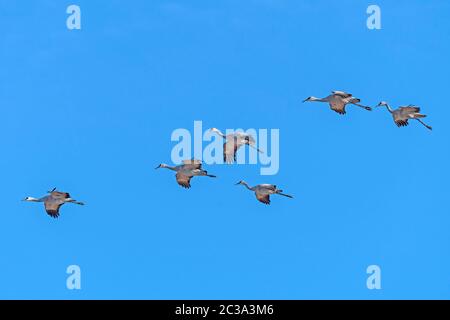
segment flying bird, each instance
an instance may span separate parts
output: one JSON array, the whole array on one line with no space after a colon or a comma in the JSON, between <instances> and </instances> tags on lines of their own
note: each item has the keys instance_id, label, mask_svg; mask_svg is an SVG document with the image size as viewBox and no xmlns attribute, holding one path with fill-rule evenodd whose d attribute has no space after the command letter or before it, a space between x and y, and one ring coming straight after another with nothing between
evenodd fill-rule
<instances>
[{"instance_id":1,"label":"flying bird","mask_svg":"<svg viewBox=\"0 0 450 320\"><path fill-rule=\"evenodd\" d=\"M213 128L209 130L216 133L220 136L223 137L226 141L223 146L223 156L224 162L229 164L235 162L236 162L236 157L237 151L241 146L247 145L257 150L258 152L263 153L260 149L256 147L256 142L253 136L249 134L241 132L236 132L225 135L221 131L216 128Z\"/></svg>"},{"instance_id":2,"label":"flying bird","mask_svg":"<svg viewBox=\"0 0 450 320\"><path fill-rule=\"evenodd\" d=\"M47 214L53 218L58 218L60 214L59 215L59 211L60 207L66 203L73 203L79 205L84 205L84 203L71 198L70 193L56 191L56 188L52 189L54 190L48 191L48 195L41 198L26 197L23 201L34 202L43 202Z\"/></svg>"},{"instance_id":3,"label":"flying bird","mask_svg":"<svg viewBox=\"0 0 450 320\"><path fill-rule=\"evenodd\" d=\"M255 192L255 193L257 200L265 204L269 205L270 203L270 195L272 194L276 194L287 197L292 198L294 197L283 193L282 194L283 190L277 189L277 185L267 184L260 184L253 187L251 187L244 181L242 180L235 184L238 185L243 185L248 189Z\"/></svg>"},{"instance_id":4,"label":"flying bird","mask_svg":"<svg viewBox=\"0 0 450 320\"><path fill-rule=\"evenodd\" d=\"M176 180L178 184L184 188L188 189L191 187L190 180L195 176L205 176L215 178L215 175L210 175L207 171L202 169L202 161L193 159L191 160L184 160L182 165L174 166L170 166L163 163L154 169L165 168L176 172Z\"/></svg>"},{"instance_id":5,"label":"flying bird","mask_svg":"<svg viewBox=\"0 0 450 320\"><path fill-rule=\"evenodd\" d=\"M432 131L432 127L424 123L421 119L426 117L426 115L420 113L420 108L414 105L402 106L397 109L392 109L388 103L383 101L376 106L379 107L385 106L392 115L394 121L398 127L408 126L409 125L408 121L411 119L417 120L419 122L428 129Z\"/></svg>"},{"instance_id":6,"label":"flying bird","mask_svg":"<svg viewBox=\"0 0 450 320\"><path fill-rule=\"evenodd\" d=\"M370 111L373 109L370 107L359 104L360 100L352 95L352 94L341 91L332 91L331 95L324 98L319 98L311 96L302 101L305 102L325 102L329 103L331 109L336 112L342 115L347 114L345 109L348 104L351 104L357 106L366 110Z\"/></svg>"}]
</instances>

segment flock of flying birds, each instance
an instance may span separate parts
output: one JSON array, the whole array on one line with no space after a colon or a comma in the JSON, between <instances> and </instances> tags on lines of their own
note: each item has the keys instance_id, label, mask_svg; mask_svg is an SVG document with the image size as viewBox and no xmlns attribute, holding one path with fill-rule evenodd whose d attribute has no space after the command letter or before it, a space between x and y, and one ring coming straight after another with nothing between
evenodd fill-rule
<instances>
[{"instance_id":1,"label":"flock of flying birds","mask_svg":"<svg viewBox=\"0 0 450 320\"><path fill-rule=\"evenodd\" d=\"M257 148L255 138L248 134L241 132L236 132L226 135L216 128L212 128L211 131L226 139L223 148L223 158L225 163L231 164L236 162L236 152L243 146L247 145L261 153L264 152ZM209 174L206 170L202 169L202 161L193 159L183 161L182 165L172 166L162 163L155 169L165 168L176 172L176 181L181 187L189 189L191 186L190 182L193 177L200 176L215 178L217 176ZM332 93L324 98L319 98L311 96L302 102L327 102L332 110L342 115L346 114L346 105L354 105L369 111L372 111L371 107L365 106L360 104L360 99L356 98L352 94L341 91L332 91ZM42 202L48 215L54 218L59 217L59 211L62 205L69 203L84 205L84 203L77 201L71 197L69 193L57 191L55 187L45 196L41 198L26 197L23 201L34 202ZM402 106L396 109L392 109L388 102L382 101L376 107L386 107L391 114L395 123L399 127L409 126L409 120L416 120L428 129L432 131L432 127L424 123L422 119L427 115L420 113L420 108L414 105ZM293 198L291 195L285 194L273 184L259 184L252 187L248 185L245 181L241 180L235 185L243 185L249 190L255 193L257 200L265 204L270 204L270 195L281 195L289 198Z\"/></svg>"}]
</instances>

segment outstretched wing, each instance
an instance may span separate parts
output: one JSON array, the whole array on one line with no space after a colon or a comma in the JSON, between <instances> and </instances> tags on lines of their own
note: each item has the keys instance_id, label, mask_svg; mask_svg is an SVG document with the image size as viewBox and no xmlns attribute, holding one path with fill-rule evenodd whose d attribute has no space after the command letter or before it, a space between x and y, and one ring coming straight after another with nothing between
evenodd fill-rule
<instances>
[{"instance_id":1,"label":"outstretched wing","mask_svg":"<svg viewBox=\"0 0 450 320\"><path fill-rule=\"evenodd\" d=\"M270 184L261 184L260 187L273 191L276 191L277 190L276 185Z\"/></svg>"},{"instance_id":2,"label":"outstretched wing","mask_svg":"<svg viewBox=\"0 0 450 320\"><path fill-rule=\"evenodd\" d=\"M59 211L60 207L64 204L64 202L58 201L47 201L44 203L47 214L53 218L58 218L59 216Z\"/></svg>"},{"instance_id":3,"label":"outstretched wing","mask_svg":"<svg viewBox=\"0 0 450 320\"><path fill-rule=\"evenodd\" d=\"M223 146L223 151L224 163L231 163L236 162L236 154L239 146L235 138L232 139L227 141Z\"/></svg>"},{"instance_id":4,"label":"outstretched wing","mask_svg":"<svg viewBox=\"0 0 450 320\"><path fill-rule=\"evenodd\" d=\"M184 188L188 189L191 187L190 182L190 181L192 177L190 177L179 172L176 175L176 179L178 184Z\"/></svg>"},{"instance_id":5,"label":"outstretched wing","mask_svg":"<svg viewBox=\"0 0 450 320\"><path fill-rule=\"evenodd\" d=\"M65 192L54 191L50 193L50 197L54 199L61 200L70 198L70 194Z\"/></svg>"},{"instance_id":6,"label":"outstretched wing","mask_svg":"<svg viewBox=\"0 0 450 320\"><path fill-rule=\"evenodd\" d=\"M184 168L189 169L201 169L202 163L200 160L192 159L190 160L183 160L183 162Z\"/></svg>"},{"instance_id":7,"label":"outstretched wing","mask_svg":"<svg viewBox=\"0 0 450 320\"><path fill-rule=\"evenodd\" d=\"M335 99L328 104L330 104L330 108L334 111L342 115L346 114L345 106L346 106L345 102L344 102L340 100Z\"/></svg>"},{"instance_id":8,"label":"outstretched wing","mask_svg":"<svg viewBox=\"0 0 450 320\"><path fill-rule=\"evenodd\" d=\"M399 107L399 108L402 112L410 114L411 113L415 113L420 112L420 108L416 106L411 105L407 106Z\"/></svg>"},{"instance_id":9,"label":"outstretched wing","mask_svg":"<svg viewBox=\"0 0 450 320\"><path fill-rule=\"evenodd\" d=\"M395 120L396 125L399 127L408 126L409 124L407 119L405 120L398 119L400 120Z\"/></svg>"},{"instance_id":10,"label":"outstretched wing","mask_svg":"<svg viewBox=\"0 0 450 320\"><path fill-rule=\"evenodd\" d=\"M347 98L352 96L352 94L344 92L345 91L340 91L336 90L331 92L333 93L331 94L337 95L344 98Z\"/></svg>"},{"instance_id":11,"label":"outstretched wing","mask_svg":"<svg viewBox=\"0 0 450 320\"><path fill-rule=\"evenodd\" d=\"M256 194L256 198L261 202L268 205L270 204L270 198L269 194L265 195L263 195L258 193L254 193Z\"/></svg>"}]
</instances>

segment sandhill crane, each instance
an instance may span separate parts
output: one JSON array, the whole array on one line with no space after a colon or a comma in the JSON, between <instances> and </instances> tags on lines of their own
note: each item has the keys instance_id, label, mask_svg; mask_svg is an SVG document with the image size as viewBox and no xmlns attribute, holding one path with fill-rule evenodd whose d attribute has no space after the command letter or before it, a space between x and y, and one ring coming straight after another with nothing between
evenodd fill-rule
<instances>
[{"instance_id":1,"label":"sandhill crane","mask_svg":"<svg viewBox=\"0 0 450 320\"><path fill-rule=\"evenodd\" d=\"M424 118L427 116L420 113L420 108L414 105L402 106L395 110L391 108L387 102L383 101L376 106L379 107L385 106L390 113L392 114L394 121L398 127L408 126L408 120L412 119L416 120L426 127L427 129L432 130L432 127L424 123L420 118Z\"/></svg>"},{"instance_id":2,"label":"sandhill crane","mask_svg":"<svg viewBox=\"0 0 450 320\"><path fill-rule=\"evenodd\" d=\"M216 176L208 174L208 172L202 169L202 161L193 159L191 160L184 160L182 165L174 166L170 166L163 163L154 169L165 168L176 172L176 180L178 184L184 188L188 189L191 187L190 182L191 178L195 176L205 176L215 178Z\"/></svg>"},{"instance_id":3,"label":"sandhill crane","mask_svg":"<svg viewBox=\"0 0 450 320\"><path fill-rule=\"evenodd\" d=\"M49 215L53 218L59 218L59 211L60 207L66 203L73 203L79 205L84 205L84 203L72 199L69 193L56 191L56 188L52 189L54 190L48 191L48 195L41 198L26 197L23 201L34 202L43 202L47 213Z\"/></svg>"},{"instance_id":4,"label":"sandhill crane","mask_svg":"<svg viewBox=\"0 0 450 320\"><path fill-rule=\"evenodd\" d=\"M347 104L355 105L366 110L370 111L373 109L370 107L359 104L360 100L352 95L352 94L341 91L332 91L332 94L324 98L319 98L311 96L302 101L305 102L328 102L332 110L342 115L347 114L345 109Z\"/></svg>"},{"instance_id":5,"label":"sandhill crane","mask_svg":"<svg viewBox=\"0 0 450 320\"><path fill-rule=\"evenodd\" d=\"M257 200L265 204L269 205L270 203L270 195L272 194L276 194L291 198L293 198L293 196L282 193L283 191L284 190L277 189L277 185L267 184L260 184L253 187L251 187L244 181L242 180L235 184L238 185L243 185L248 189L255 192L255 193Z\"/></svg>"},{"instance_id":6,"label":"sandhill crane","mask_svg":"<svg viewBox=\"0 0 450 320\"><path fill-rule=\"evenodd\" d=\"M261 153L263 152L260 149L256 147L256 141L252 135L241 132L236 132L226 135L216 128L213 128L209 130L216 133L220 136L227 140L226 141L223 146L223 158L225 163L231 163L236 162L236 155L237 151L240 147L244 145L248 145L256 150Z\"/></svg>"}]
</instances>

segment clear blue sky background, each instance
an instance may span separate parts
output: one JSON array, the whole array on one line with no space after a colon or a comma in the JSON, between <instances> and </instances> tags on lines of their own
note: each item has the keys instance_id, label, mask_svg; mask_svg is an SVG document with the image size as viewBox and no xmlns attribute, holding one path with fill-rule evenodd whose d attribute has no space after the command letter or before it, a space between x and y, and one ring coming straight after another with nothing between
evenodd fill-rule
<instances>
[{"instance_id":1,"label":"clear blue sky background","mask_svg":"<svg viewBox=\"0 0 450 320\"><path fill-rule=\"evenodd\" d=\"M244 298L256 299L349 298L365 299L418 298L450 298L449 165L448 88L450 45L450 2L444 0L422 1L375 1L382 9L382 30L370 31L366 27L368 1L221 0L215 1L75 1L82 9L82 31L68 31L66 25L68 1L1 1L0 6L0 108L1 184L0 261L0 298L62 298L189 299ZM172 172L152 169L161 162L170 162L171 134L175 128L192 129L194 120L202 120L205 128L280 128L280 170L277 176L259 176L259 165L207 167L218 179L195 178L189 191L177 186ZM418 104L435 130L431 133L417 122L399 130L386 110L366 111L349 106L347 116L340 116L321 104L301 104L301 100L311 95L325 96L333 89L349 91L371 106L385 99L393 105ZM85 206L65 205L59 220L49 218L40 204L20 202L26 196L42 196L51 187L70 192L74 198L87 202ZM242 178L253 184L274 182L296 198L273 197L271 207L260 204L248 190L232 185ZM66 266L77 263L82 269L82 291L66 290ZM382 291L366 289L366 268L373 263L382 268Z\"/></svg>"}]
</instances>

